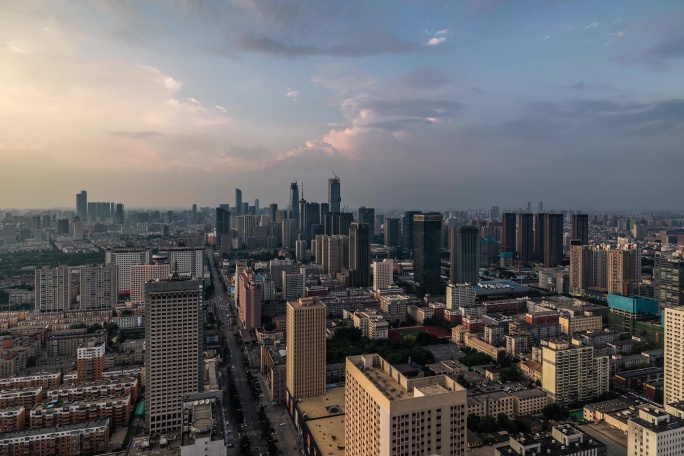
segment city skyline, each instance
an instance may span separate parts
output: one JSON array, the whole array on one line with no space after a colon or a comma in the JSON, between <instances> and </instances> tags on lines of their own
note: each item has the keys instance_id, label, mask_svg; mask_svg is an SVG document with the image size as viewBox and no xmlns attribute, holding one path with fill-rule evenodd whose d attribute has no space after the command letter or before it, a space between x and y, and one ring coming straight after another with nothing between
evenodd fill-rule
<instances>
[{"instance_id":1,"label":"city skyline","mask_svg":"<svg viewBox=\"0 0 684 456\"><path fill-rule=\"evenodd\" d=\"M681 73L683 9L676 3L575 2L535 6L495 1L408 3L274 3L252 0L226 3L16 2L0 6L0 59L3 63L0 163L7 176L0 188L0 208L72 207L73 195L85 187L99 201L98 195L114 195L128 207L184 207L196 203L213 207L232 200L233 187L266 202L269 195L283 195L293 177L306 183L307 199L325 203L327 179L337 174L342 182L342 205L436 209L499 206L516 208L542 198L549 208L679 210L677 170L684 168L684 157L679 150L684 123Z\"/></svg>"}]
</instances>

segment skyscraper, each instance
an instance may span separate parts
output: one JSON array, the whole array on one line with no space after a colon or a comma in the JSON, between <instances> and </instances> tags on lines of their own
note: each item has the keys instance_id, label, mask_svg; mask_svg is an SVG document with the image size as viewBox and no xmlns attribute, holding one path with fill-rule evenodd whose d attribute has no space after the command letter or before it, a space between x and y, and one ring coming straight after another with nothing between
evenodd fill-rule
<instances>
[{"instance_id":1,"label":"skyscraper","mask_svg":"<svg viewBox=\"0 0 684 456\"><path fill-rule=\"evenodd\" d=\"M439 295L441 282L440 272L441 262L441 244L442 214L437 212L431 212L423 214L417 214L413 216L414 234L414 279L420 286L420 294Z\"/></svg>"},{"instance_id":2,"label":"skyscraper","mask_svg":"<svg viewBox=\"0 0 684 456\"><path fill-rule=\"evenodd\" d=\"M351 224L349 232L349 265L351 281L351 286L360 287L369 287L371 284L370 271L371 267L370 250L370 226L366 223L355 222Z\"/></svg>"},{"instance_id":3,"label":"skyscraper","mask_svg":"<svg viewBox=\"0 0 684 456\"><path fill-rule=\"evenodd\" d=\"M450 280L452 284L463 283L468 283L474 286L479 283L479 256L478 251L479 231L476 226L459 226L451 228L451 238L450 261L451 261Z\"/></svg>"},{"instance_id":4,"label":"skyscraper","mask_svg":"<svg viewBox=\"0 0 684 456\"><path fill-rule=\"evenodd\" d=\"M535 261L539 263L544 263L544 252L545 244L544 237L545 231L544 227L545 225L545 214L541 212L534 214L534 251Z\"/></svg>"},{"instance_id":5,"label":"skyscraper","mask_svg":"<svg viewBox=\"0 0 684 456\"><path fill-rule=\"evenodd\" d=\"M667 308L663 310L665 314L664 319L664 399L664 405L684 400L684 308Z\"/></svg>"},{"instance_id":6,"label":"skyscraper","mask_svg":"<svg viewBox=\"0 0 684 456\"><path fill-rule=\"evenodd\" d=\"M502 252L509 252L513 253L513 257L515 257L516 249L516 213L502 213Z\"/></svg>"},{"instance_id":7,"label":"skyscraper","mask_svg":"<svg viewBox=\"0 0 684 456\"><path fill-rule=\"evenodd\" d=\"M315 236L317 230L318 230L317 226L321 224L320 217L320 208L319 203L313 202L307 202L304 206L304 211L302 215L302 219L304 220L304 225L303 232L305 235L305 241L310 242Z\"/></svg>"},{"instance_id":8,"label":"skyscraper","mask_svg":"<svg viewBox=\"0 0 684 456\"><path fill-rule=\"evenodd\" d=\"M116 224L123 224L125 219L124 209L124 205L121 203L117 203L115 207L115 209L114 220Z\"/></svg>"},{"instance_id":9,"label":"skyscraper","mask_svg":"<svg viewBox=\"0 0 684 456\"><path fill-rule=\"evenodd\" d=\"M419 454L426 455L464 455L466 447L467 390L447 375L418 378L407 378L397 369L377 354L365 354L346 358L345 414L345 454L350 456Z\"/></svg>"},{"instance_id":10,"label":"skyscraper","mask_svg":"<svg viewBox=\"0 0 684 456\"><path fill-rule=\"evenodd\" d=\"M260 204L259 199L255 199L254 204L254 215L259 215L260 213Z\"/></svg>"},{"instance_id":11,"label":"skyscraper","mask_svg":"<svg viewBox=\"0 0 684 456\"><path fill-rule=\"evenodd\" d=\"M401 241L400 222L400 218L386 218L384 225L384 242L385 246L392 247L398 247Z\"/></svg>"},{"instance_id":12,"label":"skyscraper","mask_svg":"<svg viewBox=\"0 0 684 456\"><path fill-rule=\"evenodd\" d=\"M419 211L406 211L403 218L402 223L402 247L404 252L408 253L412 253L415 247L414 219L414 215L422 213Z\"/></svg>"},{"instance_id":13,"label":"skyscraper","mask_svg":"<svg viewBox=\"0 0 684 456\"><path fill-rule=\"evenodd\" d=\"M630 245L626 246L621 246L617 249L612 249L608 251L607 285L608 293L618 294L626 296L629 294L629 288L630 284L639 282L641 274L641 250L635 245Z\"/></svg>"},{"instance_id":14,"label":"skyscraper","mask_svg":"<svg viewBox=\"0 0 684 456\"><path fill-rule=\"evenodd\" d=\"M375 232L375 209L373 208L359 207L359 222L363 223L367 223L370 228L371 237Z\"/></svg>"},{"instance_id":15,"label":"skyscraper","mask_svg":"<svg viewBox=\"0 0 684 456\"><path fill-rule=\"evenodd\" d=\"M286 364L286 396L288 404L294 399L326 394L326 306L313 298L301 298L297 300L287 301L286 322L287 331L286 340L287 351Z\"/></svg>"},{"instance_id":16,"label":"skyscraper","mask_svg":"<svg viewBox=\"0 0 684 456\"><path fill-rule=\"evenodd\" d=\"M220 249L224 240L224 236L230 235L231 231L231 226L230 222L231 218L231 212L218 206L216 209L216 246Z\"/></svg>"},{"instance_id":17,"label":"skyscraper","mask_svg":"<svg viewBox=\"0 0 684 456\"><path fill-rule=\"evenodd\" d=\"M81 222L86 223L88 219L88 212L87 207L88 209L87 193L84 189L80 193L76 194L76 210L77 214L81 221Z\"/></svg>"},{"instance_id":18,"label":"skyscraper","mask_svg":"<svg viewBox=\"0 0 684 456\"><path fill-rule=\"evenodd\" d=\"M588 245L589 237L589 223L588 214L573 214L572 221L572 227L571 240L580 240L582 245Z\"/></svg>"},{"instance_id":19,"label":"skyscraper","mask_svg":"<svg viewBox=\"0 0 684 456\"><path fill-rule=\"evenodd\" d=\"M561 264L563 259L563 214L545 214L544 227L544 266L548 268L557 266Z\"/></svg>"},{"instance_id":20,"label":"skyscraper","mask_svg":"<svg viewBox=\"0 0 684 456\"><path fill-rule=\"evenodd\" d=\"M243 207L242 196L242 190L238 188L235 188L235 206L236 215L240 215Z\"/></svg>"},{"instance_id":21,"label":"skyscraper","mask_svg":"<svg viewBox=\"0 0 684 456\"><path fill-rule=\"evenodd\" d=\"M328 178L328 203L330 212L336 213L341 211L341 200L340 179L336 176L333 178Z\"/></svg>"},{"instance_id":22,"label":"skyscraper","mask_svg":"<svg viewBox=\"0 0 684 456\"><path fill-rule=\"evenodd\" d=\"M204 369L202 335L202 279L192 279L184 280L175 272L170 279L153 281L145 283L145 326L146 349L145 353L146 385L145 417L148 431L154 435L180 430L183 422L182 399L189 394L199 392L203 387L203 377L202 373Z\"/></svg>"},{"instance_id":23,"label":"skyscraper","mask_svg":"<svg viewBox=\"0 0 684 456\"><path fill-rule=\"evenodd\" d=\"M289 219L297 221L297 225L299 222L299 194L298 185L296 181L291 184L290 188L289 207L288 206L289 214ZM297 229L298 231L298 224Z\"/></svg>"},{"instance_id":24,"label":"skyscraper","mask_svg":"<svg viewBox=\"0 0 684 456\"><path fill-rule=\"evenodd\" d=\"M524 265L534 261L534 250L535 240L533 227L534 219L534 215L531 213L520 213L517 232L517 248L518 258Z\"/></svg>"},{"instance_id":25,"label":"skyscraper","mask_svg":"<svg viewBox=\"0 0 684 456\"><path fill-rule=\"evenodd\" d=\"M353 214L348 212L342 213L335 213L331 212L327 214L325 225L325 234L330 235L348 235L350 226L353 221Z\"/></svg>"},{"instance_id":26,"label":"skyscraper","mask_svg":"<svg viewBox=\"0 0 684 456\"><path fill-rule=\"evenodd\" d=\"M543 206L543 202L541 201L540 200L537 204L537 211L538 213L542 213L544 211Z\"/></svg>"},{"instance_id":27,"label":"skyscraper","mask_svg":"<svg viewBox=\"0 0 684 456\"><path fill-rule=\"evenodd\" d=\"M275 223L277 218L276 213L277 215L278 209L278 204L276 203L271 203L269 206L269 214L271 223Z\"/></svg>"}]
</instances>

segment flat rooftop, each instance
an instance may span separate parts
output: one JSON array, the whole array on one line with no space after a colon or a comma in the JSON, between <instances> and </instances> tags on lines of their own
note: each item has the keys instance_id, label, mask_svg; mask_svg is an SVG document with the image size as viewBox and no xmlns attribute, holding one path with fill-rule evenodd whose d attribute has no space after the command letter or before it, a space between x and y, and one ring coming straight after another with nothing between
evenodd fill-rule
<instances>
[{"instance_id":1,"label":"flat rooftop","mask_svg":"<svg viewBox=\"0 0 684 456\"><path fill-rule=\"evenodd\" d=\"M298 407L304 418L309 431L322 454L332 456L343 456L345 452L344 428L345 412L344 402L345 398L345 387L329 388L323 396L304 398L300 400Z\"/></svg>"}]
</instances>

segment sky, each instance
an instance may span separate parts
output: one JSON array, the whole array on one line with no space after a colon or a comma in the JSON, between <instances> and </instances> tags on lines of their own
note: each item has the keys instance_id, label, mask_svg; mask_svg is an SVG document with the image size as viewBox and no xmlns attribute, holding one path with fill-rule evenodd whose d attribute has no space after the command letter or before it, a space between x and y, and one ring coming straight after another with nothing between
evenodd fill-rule
<instances>
[{"instance_id":1,"label":"sky","mask_svg":"<svg viewBox=\"0 0 684 456\"><path fill-rule=\"evenodd\" d=\"M683 210L684 167L684 8L681 1L425 1L231 0L219 1L173 0L0 1L0 208L73 207L77 191L87 189L90 201L116 201L131 207L180 207L234 204L234 187L242 188L244 201L287 205L290 182L297 179L307 201L327 201L327 179L335 173L341 180L342 206L439 210L491 207L518 208L543 199L545 208L597 210Z\"/></svg>"}]
</instances>

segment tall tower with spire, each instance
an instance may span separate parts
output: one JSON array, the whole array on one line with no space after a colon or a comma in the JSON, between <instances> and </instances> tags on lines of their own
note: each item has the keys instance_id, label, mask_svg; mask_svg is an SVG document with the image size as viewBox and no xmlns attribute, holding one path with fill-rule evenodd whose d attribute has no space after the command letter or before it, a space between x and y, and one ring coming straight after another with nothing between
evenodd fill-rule
<instances>
[{"instance_id":1,"label":"tall tower with spire","mask_svg":"<svg viewBox=\"0 0 684 456\"><path fill-rule=\"evenodd\" d=\"M290 190L289 207L289 218L298 221L299 219L299 193L298 184L296 180L291 184Z\"/></svg>"}]
</instances>

